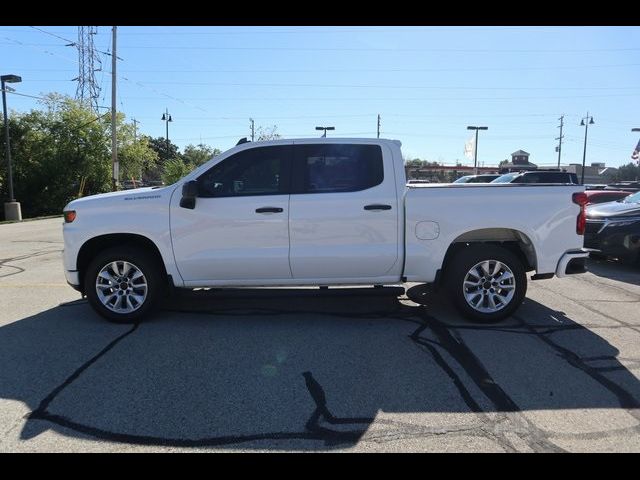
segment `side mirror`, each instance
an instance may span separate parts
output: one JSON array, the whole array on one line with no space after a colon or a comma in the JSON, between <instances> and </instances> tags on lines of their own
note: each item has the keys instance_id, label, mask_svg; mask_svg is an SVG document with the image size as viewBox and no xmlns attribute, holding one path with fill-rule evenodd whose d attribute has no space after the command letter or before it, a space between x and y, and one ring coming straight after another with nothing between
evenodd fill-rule
<instances>
[{"instance_id":1,"label":"side mirror","mask_svg":"<svg viewBox=\"0 0 640 480\"><path fill-rule=\"evenodd\" d=\"M192 180L183 184L182 189L182 197L180 203L180 207L184 208L193 209L195 208L196 200L198 193L198 183L196 180Z\"/></svg>"}]
</instances>

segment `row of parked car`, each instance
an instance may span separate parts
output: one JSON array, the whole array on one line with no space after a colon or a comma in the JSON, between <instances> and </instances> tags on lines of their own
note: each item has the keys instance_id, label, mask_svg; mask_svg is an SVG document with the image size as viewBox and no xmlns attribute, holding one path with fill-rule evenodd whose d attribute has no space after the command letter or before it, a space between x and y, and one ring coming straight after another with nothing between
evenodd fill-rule
<instances>
[{"instance_id":1,"label":"row of parked car","mask_svg":"<svg viewBox=\"0 0 640 480\"><path fill-rule=\"evenodd\" d=\"M599 251L596 255L618 258L629 263L640 263L640 181L620 182L607 185L585 185L585 192L588 197L586 212L586 228L583 246ZM537 170L533 171L512 172L504 174L484 174L463 176L453 183L520 183L579 184L577 174L558 170Z\"/></svg>"},{"instance_id":2,"label":"row of parked car","mask_svg":"<svg viewBox=\"0 0 640 480\"><path fill-rule=\"evenodd\" d=\"M535 183L550 183L573 184L579 184L578 179L575 173L558 170L534 170L532 171L527 171L511 172L503 174L490 174L468 175L458 179L453 183L516 183L520 184Z\"/></svg>"}]
</instances>

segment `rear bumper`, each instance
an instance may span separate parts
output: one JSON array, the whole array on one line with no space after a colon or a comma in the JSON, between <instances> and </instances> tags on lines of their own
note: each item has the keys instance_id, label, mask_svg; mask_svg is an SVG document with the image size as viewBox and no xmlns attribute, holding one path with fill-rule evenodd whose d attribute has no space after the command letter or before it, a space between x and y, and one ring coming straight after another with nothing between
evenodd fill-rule
<instances>
[{"instance_id":1,"label":"rear bumper","mask_svg":"<svg viewBox=\"0 0 640 480\"><path fill-rule=\"evenodd\" d=\"M582 248L582 249L568 251L560 258L555 273L557 277L561 278L571 274L586 273L586 268L585 263L591 249Z\"/></svg>"}]
</instances>

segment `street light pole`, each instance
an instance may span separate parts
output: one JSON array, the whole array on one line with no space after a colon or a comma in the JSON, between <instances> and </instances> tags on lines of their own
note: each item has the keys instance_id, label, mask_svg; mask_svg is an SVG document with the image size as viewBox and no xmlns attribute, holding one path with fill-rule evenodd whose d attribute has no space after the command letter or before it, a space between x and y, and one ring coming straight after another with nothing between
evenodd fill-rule
<instances>
[{"instance_id":1,"label":"street light pole","mask_svg":"<svg viewBox=\"0 0 640 480\"><path fill-rule=\"evenodd\" d=\"M113 26L112 29L112 80L111 115L111 133L112 155L112 188L115 192L119 187L119 168L117 144L117 137L116 120L117 116L116 97L116 93L117 77L116 73L117 65L116 46L117 26Z\"/></svg>"},{"instance_id":2,"label":"street light pole","mask_svg":"<svg viewBox=\"0 0 640 480\"><path fill-rule=\"evenodd\" d=\"M0 84L2 92L3 109L5 133L5 156L7 163L9 182L9 202L4 203L5 220L15 220L20 221L22 220L20 203L15 200L13 186L12 167L10 145L9 123L6 99L6 83L18 83L22 81L22 77L15 75L4 75L0 77Z\"/></svg>"},{"instance_id":3,"label":"street light pole","mask_svg":"<svg viewBox=\"0 0 640 480\"><path fill-rule=\"evenodd\" d=\"M318 126L314 128L319 131L325 130L322 136L320 137L326 137L327 135L327 130L335 130L335 126L334 128L333 126L327 127Z\"/></svg>"},{"instance_id":4,"label":"street light pole","mask_svg":"<svg viewBox=\"0 0 640 480\"><path fill-rule=\"evenodd\" d=\"M169 144L170 146L169 139L169 131L168 122L172 122L172 118L168 111L168 109L165 109L165 113L163 114L162 119L166 124L166 151L167 161L169 158Z\"/></svg>"},{"instance_id":5,"label":"street light pole","mask_svg":"<svg viewBox=\"0 0 640 480\"><path fill-rule=\"evenodd\" d=\"M586 160L586 148L587 144L588 126L589 124L593 124L595 123L592 116L590 117L587 111L587 116L583 118L580 125L585 127L584 147L583 152L583 158L581 176L581 184L584 185L584 176Z\"/></svg>"},{"instance_id":6,"label":"street light pole","mask_svg":"<svg viewBox=\"0 0 640 480\"><path fill-rule=\"evenodd\" d=\"M476 175L478 174L477 165L478 139L478 131L481 130L488 130L488 127L484 126L468 126L467 129L470 130L475 130L475 138L474 159L474 174Z\"/></svg>"}]
</instances>

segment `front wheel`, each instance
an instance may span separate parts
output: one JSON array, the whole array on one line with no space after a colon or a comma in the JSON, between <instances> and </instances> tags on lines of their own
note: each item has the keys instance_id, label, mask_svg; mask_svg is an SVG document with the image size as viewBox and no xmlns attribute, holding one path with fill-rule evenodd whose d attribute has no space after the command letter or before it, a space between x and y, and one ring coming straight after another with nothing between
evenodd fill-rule
<instances>
[{"instance_id":1,"label":"front wheel","mask_svg":"<svg viewBox=\"0 0 640 480\"><path fill-rule=\"evenodd\" d=\"M507 249L492 245L472 245L462 250L452 259L445 274L446 278L446 287L455 306L464 316L473 321L485 323L497 322L509 316L517 309L524 299L527 288L526 273L522 262L517 256Z\"/></svg>"},{"instance_id":2,"label":"front wheel","mask_svg":"<svg viewBox=\"0 0 640 480\"><path fill-rule=\"evenodd\" d=\"M85 291L89 302L96 312L111 322L120 323L133 323L139 321L153 309L157 302L162 285L159 267L152 256L138 248L123 246L108 249L98 254L88 266L85 276Z\"/></svg>"}]
</instances>

